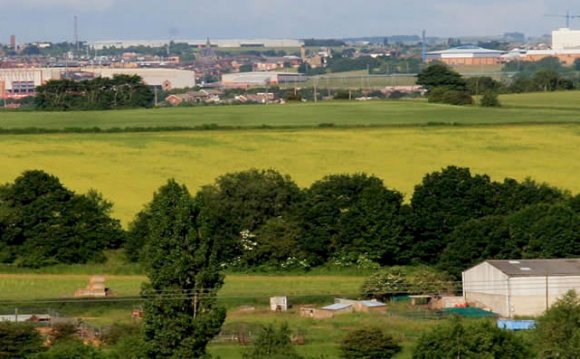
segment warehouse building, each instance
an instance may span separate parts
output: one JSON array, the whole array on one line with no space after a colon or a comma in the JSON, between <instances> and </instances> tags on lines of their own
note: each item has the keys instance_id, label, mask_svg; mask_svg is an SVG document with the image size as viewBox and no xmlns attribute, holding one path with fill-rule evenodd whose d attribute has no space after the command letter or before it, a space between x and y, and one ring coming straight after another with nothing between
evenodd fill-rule
<instances>
[{"instance_id":1,"label":"warehouse building","mask_svg":"<svg viewBox=\"0 0 580 359\"><path fill-rule=\"evenodd\" d=\"M552 32L552 49L558 51L575 49L580 50L580 30L572 30L568 28L563 28Z\"/></svg>"},{"instance_id":2,"label":"warehouse building","mask_svg":"<svg viewBox=\"0 0 580 359\"><path fill-rule=\"evenodd\" d=\"M428 52L426 58L427 62L433 62L435 61L444 63L448 65L492 65L501 63L501 57L504 52L497 50L484 49L480 47L467 45L440 51Z\"/></svg>"},{"instance_id":3,"label":"warehouse building","mask_svg":"<svg viewBox=\"0 0 580 359\"><path fill-rule=\"evenodd\" d=\"M91 68L87 67L82 69L83 71L92 73L96 76L111 78L115 75L135 75L140 76L147 85L152 86L161 87L165 90L189 88L192 88L196 86L195 72L187 70L156 68L124 68L120 69L112 68Z\"/></svg>"},{"instance_id":4,"label":"warehouse building","mask_svg":"<svg viewBox=\"0 0 580 359\"><path fill-rule=\"evenodd\" d=\"M222 85L226 88L238 88L261 87L269 85L273 85L297 83L306 81L308 79L305 75L297 73L275 72L246 72L244 73L235 73L222 75Z\"/></svg>"},{"instance_id":5,"label":"warehouse building","mask_svg":"<svg viewBox=\"0 0 580 359\"><path fill-rule=\"evenodd\" d=\"M546 309L570 290L580 291L580 259L549 259L545 260L488 260L462 273L464 299L468 304L489 310L503 317L510 318L517 316L537 316L542 314Z\"/></svg>"},{"instance_id":6,"label":"warehouse building","mask_svg":"<svg viewBox=\"0 0 580 359\"><path fill-rule=\"evenodd\" d=\"M50 80L60 79L63 76L61 70L49 68L11 68L7 69L0 69L0 98L19 98L34 95L37 87L45 83Z\"/></svg>"}]
</instances>

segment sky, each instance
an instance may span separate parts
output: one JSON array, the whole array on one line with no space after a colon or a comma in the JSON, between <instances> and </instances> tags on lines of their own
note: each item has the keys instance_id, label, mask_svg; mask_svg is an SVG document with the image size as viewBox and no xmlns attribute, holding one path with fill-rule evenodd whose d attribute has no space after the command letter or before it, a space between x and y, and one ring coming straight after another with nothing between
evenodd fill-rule
<instances>
[{"instance_id":1,"label":"sky","mask_svg":"<svg viewBox=\"0 0 580 359\"><path fill-rule=\"evenodd\" d=\"M78 16L80 40L143 39L265 38L336 38L409 34L418 34L425 28L429 36L450 37L481 35L496 35L518 30L532 36L545 34L565 25L565 19L544 16L548 14L564 14L567 10L580 15L580 1L575 0L350 0L101 0L0 0L0 43L7 43L10 35L15 34L19 42L34 41L72 41L74 37L74 16ZM580 18L572 22L572 27L580 28Z\"/></svg>"}]
</instances>

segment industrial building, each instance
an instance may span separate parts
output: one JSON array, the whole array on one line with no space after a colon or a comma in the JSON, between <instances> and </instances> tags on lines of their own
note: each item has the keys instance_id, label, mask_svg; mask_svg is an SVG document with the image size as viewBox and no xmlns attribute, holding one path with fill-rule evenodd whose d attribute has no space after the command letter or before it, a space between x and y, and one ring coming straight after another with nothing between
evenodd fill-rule
<instances>
[{"instance_id":1,"label":"industrial building","mask_svg":"<svg viewBox=\"0 0 580 359\"><path fill-rule=\"evenodd\" d=\"M304 44L303 41L291 39L221 39L215 40L211 39L211 45L220 48L262 47L265 48L298 48ZM96 50L101 50L104 48L125 48L142 46L149 47L163 47L169 44L172 40L109 40L105 41L93 41L88 44ZM182 40L173 40L174 43L185 43L192 46L201 47L206 46L208 39L184 39Z\"/></svg>"},{"instance_id":2,"label":"industrial building","mask_svg":"<svg viewBox=\"0 0 580 359\"><path fill-rule=\"evenodd\" d=\"M568 28L562 28L552 32L552 49L556 51L571 50L573 49L580 50L580 30L572 30Z\"/></svg>"},{"instance_id":3,"label":"industrial building","mask_svg":"<svg viewBox=\"0 0 580 359\"><path fill-rule=\"evenodd\" d=\"M0 98L19 98L34 95L36 88L50 80L60 79L62 76L62 70L51 68L10 68L8 69L0 69Z\"/></svg>"},{"instance_id":4,"label":"industrial building","mask_svg":"<svg viewBox=\"0 0 580 359\"><path fill-rule=\"evenodd\" d=\"M517 316L539 316L551 305L570 290L580 291L580 259L549 259L545 260L488 260L462 273L464 299L470 305L489 310L503 317L510 318Z\"/></svg>"},{"instance_id":5,"label":"industrial building","mask_svg":"<svg viewBox=\"0 0 580 359\"><path fill-rule=\"evenodd\" d=\"M297 73L277 72L247 72L243 73L222 74L222 85L226 88L238 88L261 87L269 85L276 85L290 83L297 83L306 81L308 79L305 75Z\"/></svg>"},{"instance_id":6,"label":"industrial building","mask_svg":"<svg viewBox=\"0 0 580 359\"><path fill-rule=\"evenodd\" d=\"M81 71L93 73L96 76L111 78L115 75L139 75L147 85L161 87L165 90L188 88L192 88L196 86L195 72L187 70L156 68L98 68L84 67Z\"/></svg>"},{"instance_id":7,"label":"industrial building","mask_svg":"<svg viewBox=\"0 0 580 359\"><path fill-rule=\"evenodd\" d=\"M458 47L440 51L428 52L426 55L426 62L432 62L436 61L451 65L492 65L501 63L501 57L504 52L497 50L492 50L474 46L461 46Z\"/></svg>"}]
</instances>

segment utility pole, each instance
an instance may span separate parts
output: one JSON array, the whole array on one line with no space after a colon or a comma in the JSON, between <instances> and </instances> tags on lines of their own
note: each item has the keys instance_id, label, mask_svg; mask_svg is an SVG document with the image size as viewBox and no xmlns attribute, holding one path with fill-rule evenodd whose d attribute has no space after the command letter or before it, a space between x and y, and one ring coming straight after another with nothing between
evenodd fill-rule
<instances>
[{"instance_id":1,"label":"utility pole","mask_svg":"<svg viewBox=\"0 0 580 359\"><path fill-rule=\"evenodd\" d=\"M77 58L80 57L80 48L79 44L78 27L78 18L75 14L74 19L74 32L75 50L75 54Z\"/></svg>"}]
</instances>

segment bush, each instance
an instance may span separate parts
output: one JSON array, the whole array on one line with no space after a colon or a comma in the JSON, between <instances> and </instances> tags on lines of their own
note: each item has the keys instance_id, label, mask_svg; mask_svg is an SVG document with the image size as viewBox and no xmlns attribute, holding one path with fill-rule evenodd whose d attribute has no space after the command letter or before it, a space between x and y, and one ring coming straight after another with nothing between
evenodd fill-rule
<instances>
[{"instance_id":1,"label":"bush","mask_svg":"<svg viewBox=\"0 0 580 359\"><path fill-rule=\"evenodd\" d=\"M38 331L29 325L16 324L5 322L0 322L0 358L10 359L14 359L26 357L29 355L40 352L44 349L42 339Z\"/></svg>"},{"instance_id":2,"label":"bush","mask_svg":"<svg viewBox=\"0 0 580 359\"><path fill-rule=\"evenodd\" d=\"M487 91L483 96L480 103L482 107L501 107L501 103L499 101L497 93L491 91Z\"/></svg>"},{"instance_id":3,"label":"bush","mask_svg":"<svg viewBox=\"0 0 580 359\"><path fill-rule=\"evenodd\" d=\"M291 331L286 323L277 328L272 325L265 326L262 330L251 348L242 354L244 359L301 359L302 357L298 355L291 341Z\"/></svg>"},{"instance_id":4,"label":"bush","mask_svg":"<svg viewBox=\"0 0 580 359\"><path fill-rule=\"evenodd\" d=\"M341 358L348 359L389 359L402 350L401 346L394 340L392 336L384 334L380 328L367 328L354 331L348 334L342 342L340 347L341 353Z\"/></svg>"},{"instance_id":5,"label":"bush","mask_svg":"<svg viewBox=\"0 0 580 359\"><path fill-rule=\"evenodd\" d=\"M465 324L458 318L455 318L449 322L438 326L420 337L413 355L413 359L451 358L483 358L506 359L526 359L534 357L533 353L520 337L498 328L493 321L481 321Z\"/></svg>"},{"instance_id":6,"label":"bush","mask_svg":"<svg viewBox=\"0 0 580 359\"><path fill-rule=\"evenodd\" d=\"M541 358L578 358L578 353L580 353L580 298L575 291L571 291L551 306L542 317L538 318L537 325L535 342Z\"/></svg>"},{"instance_id":7,"label":"bush","mask_svg":"<svg viewBox=\"0 0 580 359\"><path fill-rule=\"evenodd\" d=\"M81 340L68 340L59 342L51 347L50 349L45 352L33 355L29 358L33 359L105 359L106 355L98 349L90 345L85 345Z\"/></svg>"},{"instance_id":8,"label":"bush","mask_svg":"<svg viewBox=\"0 0 580 359\"><path fill-rule=\"evenodd\" d=\"M436 87L429 92L428 99L429 103L440 103L460 106L465 105L473 105L473 99L468 91L460 90L456 90L450 89L446 87Z\"/></svg>"}]
</instances>

